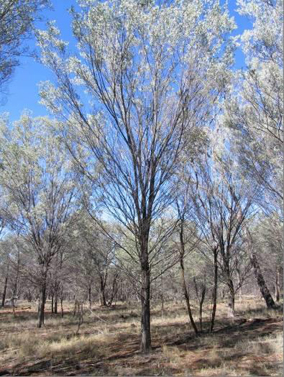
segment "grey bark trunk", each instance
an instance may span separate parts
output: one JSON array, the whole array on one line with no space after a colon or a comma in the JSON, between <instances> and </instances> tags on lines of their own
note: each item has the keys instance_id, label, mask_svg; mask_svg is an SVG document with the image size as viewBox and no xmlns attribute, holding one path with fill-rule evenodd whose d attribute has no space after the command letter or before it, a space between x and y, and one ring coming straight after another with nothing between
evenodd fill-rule
<instances>
[{"instance_id":1,"label":"grey bark trunk","mask_svg":"<svg viewBox=\"0 0 284 377\"><path fill-rule=\"evenodd\" d=\"M251 254L251 261L254 271L255 276L261 293L266 303L267 308L272 309L278 308L274 301L267 286L265 281L259 264L257 258L256 254L252 251Z\"/></svg>"},{"instance_id":2,"label":"grey bark trunk","mask_svg":"<svg viewBox=\"0 0 284 377\"><path fill-rule=\"evenodd\" d=\"M57 314L58 312L58 295L57 288L56 286L54 301L54 313Z\"/></svg>"},{"instance_id":3,"label":"grey bark trunk","mask_svg":"<svg viewBox=\"0 0 284 377\"><path fill-rule=\"evenodd\" d=\"M43 274L43 278L42 282L39 307L38 320L38 328L41 328L43 324L44 326L45 312L46 295L47 281L47 272L46 270Z\"/></svg>"},{"instance_id":4,"label":"grey bark trunk","mask_svg":"<svg viewBox=\"0 0 284 377\"><path fill-rule=\"evenodd\" d=\"M279 267L277 267L276 270L275 288L275 301L278 302L280 301L280 274Z\"/></svg>"},{"instance_id":5,"label":"grey bark trunk","mask_svg":"<svg viewBox=\"0 0 284 377\"><path fill-rule=\"evenodd\" d=\"M217 298L218 280L218 271L217 254L217 250L214 250L214 277L213 296L213 304L212 311L210 328L210 332L213 332L215 321L216 312L217 306Z\"/></svg>"},{"instance_id":6,"label":"grey bark trunk","mask_svg":"<svg viewBox=\"0 0 284 377\"><path fill-rule=\"evenodd\" d=\"M61 316L63 319L64 314L63 305L63 299L62 297L60 301L61 305Z\"/></svg>"},{"instance_id":7,"label":"grey bark trunk","mask_svg":"<svg viewBox=\"0 0 284 377\"><path fill-rule=\"evenodd\" d=\"M202 315L203 311L203 304L205 299L206 289L204 286L202 289L200 302L199 309L199 316L200 330L202 333L203 329Z\"/></svg>"},{"instance_id":8,"label":"grey bark trunk","mask_svg":"<svg viewBox=\"0 0 284 377\"><path fill-rule=\"evenodd\" d=\"M183 293L185 300L187 308L187 311L189 316L190 322L193 328L196 335L199 333L193 317L190 302L188 292L185 279L184 266L183 258L181 256L180 260L181 274L182 285Z\"/></svg>"},{"instance_id":9,"label":"grey bark trunk","mask_svg":"<svg viewBox=\"0 0 284 377\"><path fill-rule=\"evenodd\" d=\"M6 275L4 284L4 288L2 298L2 307L6 306L5 305L6 296L7 292L8 279L8 275Z\"/></svg>"},{"instance_id":10,"label":"grey bark trunk","mask_svg":"<svg viewBox=\"0 0 284 377\"><path fill-rule=\"evenodd\" d=\"M151 351L151 339L150 316L150 271L148 263L148 259L142 265L142 278L141 301L141 350L143 353L147 353Z\"/></svg>"},{"instance_id":11,"label":"grey bark trunk","mask_svg":"<svg viewBox=\"0 0 284 377\"><path fill-rule=\"evenodd\" d=\"M228 278L227 282L228 290L229 288L228 303L228 316L230 317L234 317L235 315L235 293L234 286L233 282L231 278Z\"/></svg>"},{"instance_id":12,"label":"grey bark trunk","mask_svg":"<svg viewBox=\"0 0 284 377\"><path fill-rule=\"evenodd\" d=\"M105 285L103 280L101 277L100 288L100 302L101 306L107 306L105 294Z\"/></svg>"}]
</instances>

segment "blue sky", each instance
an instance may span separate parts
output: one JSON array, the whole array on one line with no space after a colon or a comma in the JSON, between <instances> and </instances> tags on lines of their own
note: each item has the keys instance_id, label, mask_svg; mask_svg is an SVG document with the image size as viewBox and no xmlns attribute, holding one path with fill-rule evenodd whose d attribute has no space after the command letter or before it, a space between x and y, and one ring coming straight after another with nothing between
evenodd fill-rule
<instances>
[{"instance_id":1,"label":"blue sky","mask_svg":"<svg viewBox=\"0 0 284 377\"><path fill-rule=\"evenodd\" d=\"M39 81L52 80L52 75L50 71L30 57L22 57L20 60L20 66L16 68L15 73L9 83L7 95L3 104L0 104L0 113L8 112L11 121L18 120L24 109L31 110L34 116L48 115L45 107L39 104L38 85ZM57 25L61 31L62 39L68 41L72 40L71 23L72 18L67 9L77 4L75 0L53 0L53 10L47 10L42 14L46 20L56 20ZM250 28L250 24L247 19L239 15L236 11L237 6L236 1L229 0L228 3L231 15L234 16L238 28L234 31L234 35L242 33L244 29ZM242 52L238 50L236 54L235 68L240 68L244 66L244 58ZM37 27L44 29L44 22L37 23ZM35 40L30 40L29 44L33 49L35 45Z\"/></svg>"}]
</instances>

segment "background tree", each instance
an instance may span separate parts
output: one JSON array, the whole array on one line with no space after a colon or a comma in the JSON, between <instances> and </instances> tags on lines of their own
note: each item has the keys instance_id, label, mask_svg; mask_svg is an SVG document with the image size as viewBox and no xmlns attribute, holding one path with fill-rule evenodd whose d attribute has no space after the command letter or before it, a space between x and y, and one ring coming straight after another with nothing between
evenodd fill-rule
<instances>
[{"instance_id":1,"label":"background tree","mask_svg":"<svg viewBox=\"0 0 284 377\"><path fill-rule=\"evenodd\" d=\"M39 327L44 323L44 311L47 291L48 273L52 260L62 247L63 238L67 231L70 223L70 217L73 210L76 197L76 181L64 152L57 138L49 132L50 122L46 119L33 119L28 115L23 115L21 119L12 126L2 119L1 130L1 154L2 168L0 174L0 182L5 196L5 200L8 204L4 213L6 219L12 229L16 229L28 245L37 258L37 274L38 286L40 290Z\"/></svg>"},{"instance_id":2,"label":"background tree","mask_svg":"<svg viewBox=\"0 0 284 377\"><path fill-rule=\"evenodd\" d=\"M223 121L230 129L233 135L234 141L232 148L233 153L238 157L239 166L245 176L251 181L256 181L266 189L266 200L262 200L260 204L264 207L274 208L278 212L282 206L283 196L282 183L283 137L283 48L282 40L283 6L283 0L269 1L263 0L247 1L238 1L238 12L251 20L253 28L244 31L240 38L239 43L246 57L247 69L236 74L236 79L224 107L225 111Z\"/></svg>"},{"instance_id":3,"label":"background tree","mask_svg":"<svg viewBox=\"0 0 284 377\"><path fill-rule=\"evenodd\" d=\"M242 252L243 244L243 239L242 235L243 231L244 223L248 222L253 213L252 207L253 201L256 191L253 187L250 187L235 174L230 172L229 168L232 164L231 158L226 161L216 156L216 160L209 161L206 157L203 160L203 165L195 174L196 184L191 186L191 199L194 206L194 216L201 231L202 237L213 251L218 252L219 259L217 259L221 276L224 280L228 288L229 294L229 302L228 304L231 309L231 314L234 315L235 299L236 291L241 288L243 282L250 268L249 259L247 264L243 269L242 274L240 274L240 260L244 258ZM238 273L238 280L234 277Z\"/></svg>"}]
</instances>

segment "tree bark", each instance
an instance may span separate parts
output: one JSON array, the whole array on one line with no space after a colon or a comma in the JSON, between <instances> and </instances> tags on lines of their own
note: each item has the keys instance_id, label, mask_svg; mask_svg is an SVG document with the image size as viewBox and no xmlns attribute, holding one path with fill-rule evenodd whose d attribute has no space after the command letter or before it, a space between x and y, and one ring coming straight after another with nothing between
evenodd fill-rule
<instances>
[{"instance_id":1,"label":"tree bark","mask_svg":"<svg viewBox=\"0 0 284 377\"><path fill-rule=\"evenodd\" d=\"M10 263L9 265L9 260L7 257L7 264L6 277L5 277L3 293L2 298L2 307L6 306L5 305L6 296L7 292L8 281L9 275L9 271Z\"/></svg>"},{"instance_id":2,"label":"tree bark","mask_svg":"<svg viewBox=\"0 0 284 377\"><path fill-rule=\"evenodd\" d=\"M275 287L275 301L278 302L280 301L280 270L278 266L276 269Z\"/></svg>"},{"instance_id":3,"label":"tree bark","mask_svg":"<svg viewBox=\"0 0 284 377\"><path fill-rule=\"evenodd\" d=\"M206 291L206 287L204 287L206 286L202 287L201 297L200 301L199 310L199 315L200 329L201 333L203 331L202 314L203 309L203 305L205 298Z\"/></svg>"},{"instance_id":4,"label":"tree bark","mask_svg":"<svg viewBox=\"0 0 284 377\"><path fill-rule=\"evenodd\" d=\"M142 269L142 278L141 301L141 350L143 353L147 353L151 351L151 340L150 317L150 271L148 262L148 258L143 257L145 259L141 265Z\"/></svg>"},{"instance_id":5,"label":"tree bark","mask_svg":"<svg viewBox=\"0 0 284 377\"><path fill-rule=\"evenodd\" d=\"M56 284L55 294L54 301L54 313L57 314L58 312L58 294L57 290L58 288Z\"/></svg>"},{"instance_id":6,"label":"tree bark","mask_svg":"<svg viewBox=\"0 0 284 377\"><path fill-rule=\"evenodd\" d=\"M227 280L227 284L229 292L228 301L228 306L229 308L228 313L229 317L235 317L235 291L233 282L231 278L228 278Z\"/></svg>"},{"instance_id":7,"label":"tree bark","mask_svg":"<svg viewBox=\"0 0 284 377\"><path fill-rule=\"evenodd\" d=\"M18 287L20 272L20 253L18 250L17 257L17 261L16 274L14 283L13 292L13 297L18 297Z\"/></svg>"},{"instance_id":8,"label":"tree bark","mask_svg":"<svg viewBox=\"0 0 284 377\"><path fill-rule=\"evenodd\" d=\"M107 306L105 294L105 285L103 279L104 278L100 278L100 302L101 306Z\"/></svg>"},{"instance_id":9,"label":"tree bark","mask_svg":"<svg viewBox=\"0 0 284 377\"><path fill-rule=\"evenodd\" d=\"M51 297L51 312L54 313L54 294L52 294Z\"/></svg>"},{"instance_id":10,"label":"tree bark","mask_svg":"<svg viewBox=\"0 0 284 377\"><path fill-rule=\"evenodd\" d=\"M63 305L63 299L62 297L60 301L61 305L61 316L63 319L64 314Z\"/></svg>"},{"instance_id":11,"label":"tree bark","mask_svg":"<svg viewBox=\"0 0 284 377\"><path fill-rule=\"evenodd\" d=\"M44 326L45 309L46 297L47 279L47 271L46 271L43 273L42 280L43 278L42 283L41 290L39 307L38 320L38 328L41 328L43 324Z\"/></svg>"},{"instance_id":12,"label":"tree bark","mask_svg":"<svg viewBox=\"0 0 284 377\"><path fill-rule=\"evenodd\" d=\"M183 216L180 220L180 230L179 234L180 242L180 258L181 278L183 294L185 299L185 300L190 321L196 335L198 335L198 330L193 317L192 313L191 308L188 291L187 289L185 277L184 260L185 251L184 234L184 219Z\"/></svg>"},{"instance_id":13,"label":"tree bark","mask_svg":"<svg viewBox=\"0 0 284 377\"><path fill-rule=\"evenodd\" d=\"M215 321L216 312L217 306L217 298L218 280L218 273L217 254L217 250L213 250L214 254L214 278L213 297L213 303L211 321L210 328L210 332L213 332Z\"/></svg>"},{"instance_id":14,"label":"tree bark","mask_svg":"<svg viewBox=\"0 0 284 377\"><path fill-rule=\"evenodd\" d=\"M113 301L115 300L118 293L118 290L119 288L117 280L118 280L118 274L113 277L112 286L111 294L109 299L108 304L110 306L112 306Z\"/></svg>"},{"instance_id":15,"label":"tree bark","mask_svg":"<svg viewBox=\"0 0 284 377\"><path fill-rule=\"evenodd\" d=\"M266 303L267 308L272 309L276 309L277 307L267 286L265 281L256 255L254 251L252 251L251 254L251 261L254 271L255 276L261 293Z\"/></svg>"},{"instance_id":16,"label":"tree bark","mask_svg":"<svg viewBox=\"0 0 284 377\"><path fill-rule=\"evenodd\" d=\"M91 283L88 288L88 295L89 307L91 310L92 306L92 296Z\"/></svg>"},{"instance_id":17,"label":"tree bark","mask_svg":"<svg viewBox=\"0 0 284 377\"><path fill-rule=\"evenodd\" d=\"M5 305L6 295L7 291L8 279L8 273L5 278L4 287L2 298L2 307L6 306Z\"/></svg>"},{"instance_id":18,"label":"tree bark","mask_svg":"<svg viewBox=\"0 0 284 377\"><path fill-rule=\"evenodd\" d=\"M193 317L190 302L188 292L185 279L184 266L184 264L183 257L180 257L181 276L183 293L185 300L189 317L190 321L196 335L199 333Z\"/></svg>"}]
</instances>

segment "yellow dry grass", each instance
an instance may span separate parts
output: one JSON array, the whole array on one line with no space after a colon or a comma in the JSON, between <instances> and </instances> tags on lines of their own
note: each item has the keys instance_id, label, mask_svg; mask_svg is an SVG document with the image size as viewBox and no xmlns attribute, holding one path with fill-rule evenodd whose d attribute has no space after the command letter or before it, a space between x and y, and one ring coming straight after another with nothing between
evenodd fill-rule
<instances>
[{"instance_id":1,"label":"yellow dry grass","mask_svg":"<svg viewBox=\"0 0 284 377\"><path fill-rule=\"evenodd\" d=\"M282 321L281 313L266 311L263 301L247 299L237 303L237 314L247 319L246 323L238 327L225 318L226 305L221 303L218 308L216 327L217 332L213 334L203 334L197 338L193 335L183 304L166 303L163 318L159 306L153 306L152 329L153 352L146 356L139 352L140 328L139 307L134 304L128 307L121 304L114 309L95 307L93 312L86 310L84 321L77 335L78 326L77 319L72 314L72 305L65 308L68 313L63 317L47 313L45 325L42 329L36 328L36 313L34 309L23 310L19 307L16 312L16 317L6 309L0 311L0 370L19 375L39 374L62 375L70 374L115 375L137 375L216 376L238 376L261 375L276 376L281 374L283 358ZM210 308L205 308L204 321L208 321Z\"/></svg>"}]
</instances>

